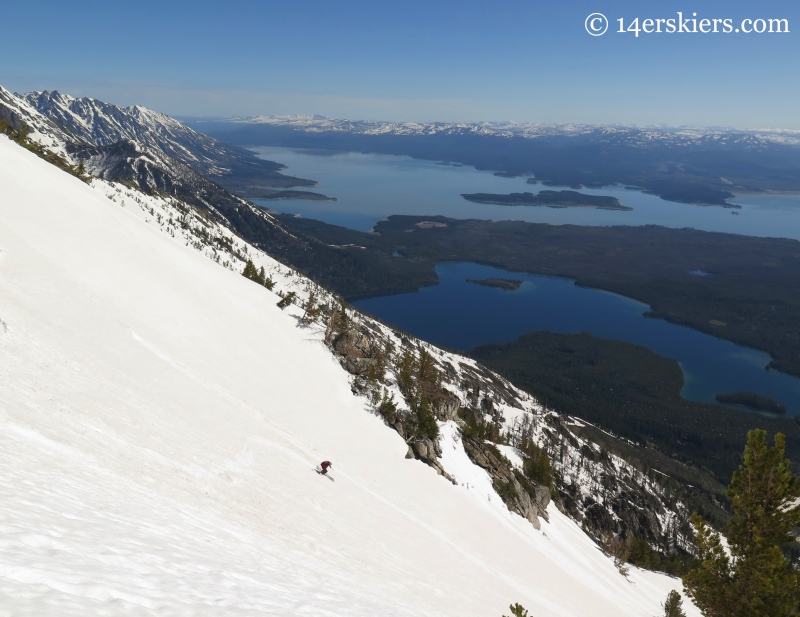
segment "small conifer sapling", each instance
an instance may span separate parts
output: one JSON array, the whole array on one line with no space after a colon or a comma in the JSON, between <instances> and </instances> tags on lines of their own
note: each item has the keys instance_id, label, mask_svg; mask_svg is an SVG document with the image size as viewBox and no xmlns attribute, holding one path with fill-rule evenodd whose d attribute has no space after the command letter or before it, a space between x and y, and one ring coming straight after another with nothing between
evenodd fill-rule
<instances>
[{"instance_id":1,"label":"small conifer sapling","mask_svg":"<svg viewBox=\"0 0 800 617\"><path fill-rule=\"evenodd\" d=\"M301 320L306 323L310 323L316 321L322 311L322 307L317 304L317 297L315 291L311 288L307 299L302 306L304 312Z\"/></svg>"},{"instance_id":2,"label":"small conifer sapling","mask_svg":"<svg viewBox=\"0 0 800 617\"><path fill-rule=\"evenodd\" d=\"M518 603L508 606L511 612L513 617L531 617L526 609ZM502 617L506 617L505 615Z\"/></svg>"},{"instance_id":3,"label":"small conifer sapling","mask_svg":"<svg viewBox=\"0 0 800 617\"><path fill-rule=\"evenodd\" d=\"M279 308L283 309L287 307L293 303L296 297L296 293L294 291L290 291L282 297L282 299L276 304Z\"/></svg>"}]
</instances>

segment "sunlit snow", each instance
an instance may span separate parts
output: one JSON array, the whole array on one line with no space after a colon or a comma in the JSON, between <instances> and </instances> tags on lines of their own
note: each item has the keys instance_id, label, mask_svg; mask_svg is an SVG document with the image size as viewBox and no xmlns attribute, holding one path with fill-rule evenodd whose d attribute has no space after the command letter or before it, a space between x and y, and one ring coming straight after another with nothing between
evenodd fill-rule
<instances>
[{"instance_id":1,"label":"sunlit snow","mask_svg":"<svg viewBox=\"0 0 800 617\"><path fill-rule=\"evenodd\" d=\"M108 182L89 186L0 136L0 615L306 615L499 617L512 601L523 604L536 616L656 616L668 591L681 585L676 579L634 568L626 580L577 525L551 505L541 530L504 508L485 472L468 461L453 423L442 424L443 467L457 479L454 486L418 460L406 460L407 444L350 391L348 376L321 342L321 329L298 327L297 308L277 309L277 296L194 248L140 200L120 204ZM333 482L313 471L322 459L334 461Z\"/></svg>"}]
</instances>

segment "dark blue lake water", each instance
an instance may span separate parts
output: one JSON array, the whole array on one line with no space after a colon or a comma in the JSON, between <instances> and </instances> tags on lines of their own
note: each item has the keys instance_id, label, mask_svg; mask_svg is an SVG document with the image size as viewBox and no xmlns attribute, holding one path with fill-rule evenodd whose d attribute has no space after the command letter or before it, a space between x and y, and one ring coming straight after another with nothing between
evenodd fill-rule
<instances>
[{"instance_id":1,"label":"dark blue lake water","mask_svg":"<svg viewBox=\"0 0 800 617\"><path fill-rule=\"evenodd\" d=\"M751 390L784 403L793 415L800 414L800 379L763 370L770 360L767 354L748 349L684 328L642 317L648 306L606 292L577 288L570 280L507 272L473 264L445 264L438 267L441 284L416 293L359 301L355 305L430 342L465 351L483 343L512 341L522 334L536 329L567 333L586 331L596 335L640 344L680 362L685 376L684 397L713 403L715 394ZM671 202L617 185L600 189L581 189L583 193L615 196L631 211L613 211L579 208L513 207L468 203L460 194L477 192L504 193L541 190L542 185L528 185L525 178L505 178L466 166L453 166L401 156L354 153L317 152L270 147L254 148L261 157L288 165L285 173L319 181L314 190L339 199L334 202L290 200L260 202L263 206L367 232L377 221L392 214L439 215L454 217L585 225L659 225L676 228L686 227L747 235L800 239L800 195L742 195L730 201L741 206L738 210ZM526 281L518 291L509 292L466 283L466 279L492 277L520 278Z\"/></svg>"},{"instance_id":2,"label":"dark blue lake water","mask_svg":"<svg viewBox=\"0 0 800 617\"><path fill-rule=\"evenodd\" d=\"M416 292L355 301L355 306L431 343L465 351L486 343L509 342L530 331L543 330L561 333L589 332L597 336L625 341L645 346L662 355L678 360L685 377L684 397L696 401L713 402L716 394L749 390L786 404L791 416L800 414L800 379L764 369L770 359L768 354L745 348L687 328L642 316L650 307L639 302L607 292L578 287L568 279L513 272L471 263L449 263L436 266L441 283ZM521 279L525 282L517 291L509 291L468 283L466 279L482 279L491 277Z\"/></svg>"},{"instance_id":3,"label":"dark blue lake water","mask_svg":"<svg viewBox=\"0 0 800 617\"><path fill-rule=\"evenodd\" d=\"M490 193L537 192L544 186L526 184L526 178L504 178L466 166L450 166L403 156L355 153L324 153L273 147L253 148L263 158L280 162L288 166L284 173L317 180L320 185L311 189L339 199L335 202L306 201L300 200L256 201L265 207L367 232L379 220L393 214L430 215L498 220L518 220L543 223L589 225L638 225L653 224L676 228L683 227L748 235L800 239L800 195L742 195L729 201L742 207L738 210L665 201L655 196L617 186L600 189L580 189L583 193L616 197L632 211L613 211L582 208L514 207L467 202L461 197L462 193L486 192Z\"/></svg>"}]
</instances>

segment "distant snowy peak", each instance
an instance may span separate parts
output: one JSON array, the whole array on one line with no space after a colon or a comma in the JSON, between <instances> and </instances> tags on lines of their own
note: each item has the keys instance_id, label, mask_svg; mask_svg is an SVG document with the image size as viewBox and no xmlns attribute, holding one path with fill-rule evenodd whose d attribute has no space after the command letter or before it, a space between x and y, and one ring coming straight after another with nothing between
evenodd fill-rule
<instances>
[{"instance_id":1,"label":"distant snowy peak","mask_svg":"<svg viewBox=\"0 0 800 617\"><path fill-rule=\"evenodd\" d=\"M77 98L54 91L44 91L27 93L22 97L31 105L41 112L64 126L77 136L97 145L109 145L122 139L136 140L145 142L152 138L152 132L161 132L168 135L179 135L183 137L180 123L165 115L148 110L142 106L122 107L105 103L89 97Z\"/></svg>"},{"instance_id":2,"label":"distant snowy peak","mask_svg":"<svg viewBox=\"0 0 800 617\"><path fill-rule=\"evenodd\" d=\"M55 92L36 93L22 96L9 92L0 86L0 119L5 119L16 129L27 126L31 140L62 156L72 163L83 162L88 172L95 177L136 182L143 191L181 192L183 199L209 209L200 195L214 194L218 201L231 203L234 207L243 202L207 179L184 161L189 150L182 147L179 158L168 151L179 148L175 136L189 137L192 133L212 144L216 141L193 131L167 116L140 107L120 108L91 99L78 99ZM154 137L160 133L162 137L160 142ZM196 157L187 156L195 162Z\"/></svg>"},{"instance_id":3,"label":"distant snowy peak","mask_svg":"<svg viewBox=\"0 0 800 617\"><path fill-rule=\"evenodd\" d=\"M584 137L606 141L614 141L630 145L645 146L657 143L680 145L711 143L757 147L773 143L800 145L800 131L772 129L751 129L747 130L715 129L696 127L640 127L620 125L566 124L541 124L506 122L453 123L443 122L426 123L400 122L358 121L326 118L321 116L256 116L247 118L230 120L235 123L262 124L290 127L307 132L335 132L368 135L463 135L534 138L551 137Z\"/></svg>"},{"instance_id":4,"label":"distant snowy peak","mask_svg":"<svg viewBox=\"0 0 800 617\"><path fill-rule=\"evenodd\" d=\"M233 149L204 134L197 132L171 117L139 105L127 107L106 103L89 97L77 98L55 91L29 92L22 97L25 102L83 141L100 146L107 146L123 140L135 141L147 147L159 150L193 167L203 174L217 175L227 173L229 161L240 156Z\"/></svg>"}]
</instances>

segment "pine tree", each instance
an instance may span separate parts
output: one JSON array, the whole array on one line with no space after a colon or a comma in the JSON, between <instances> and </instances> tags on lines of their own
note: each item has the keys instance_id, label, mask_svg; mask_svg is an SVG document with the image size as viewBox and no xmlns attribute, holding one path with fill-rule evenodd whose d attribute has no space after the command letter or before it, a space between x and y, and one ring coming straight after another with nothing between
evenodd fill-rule
<instances>
[{"instance_id":1,"label":"pine tree","mask_svg":"<svg viewBox=\"0 0 800 617\"><path fill-rule=\"evenodd\" d=\"M18 143L24 146L26 141L27 141L30 134L30 127L26 124L22 124L21 128L11 137Z\"/></svg>"},{"instance_id":2,"label":"pine tree","mask_svg":"<svg viewBox=\"0 0 800 617\"><path fill-rule=\"evenodd\" d=\"M433 409L432 401L436 400L436 393L441 381L441 376L430 353L423 347L419 349L419 356L407 349L397 360L394 370L398 387L405 400L411 409L414 427L414 434L418 437L436 440L439 435L439 429Z\"/></svg>"},{"instance_id":3,"label":"pine tree","mask_svg":"<svg viewBox=\"0 0 800 617\"><path fill-rule=\"evenodd\" d=\"M793 540L789 532L800 524L800 481L792 474L789 460L784 458L785 438L783 434L776 434L773 448L768 447L766 430L749 431L741 467L734 473L728 492L733 511L727 534L730 557L723 548L721 537L696 514L691 518L696 530L696 541L700 566L688 573L683 580L685 589L706 617L785 617L796 615L800 597L800 575L790 569L780 546Z\"/></svg>"},{"instance_id":4,"label":"pine tree","mask_svg":"<svg viewBox=\"0 0 800 617\"><path fill-rule=\"evenodd\" d=\"M262 266L259 271L249 258L242 273L243 276L251 280L272 290L275 283L271 278L267 278L264 266Z\"/></svg>"},{"instance_id":5,"label":"pine tree","mask_svg":"<svg viewBox=\"0 0 800 617\"><path fill-rule=\"evenodd\" d=\"M296 293L294 291L290 291L285 295L282 298L277 304L279 308L283 309L287 307L293 303L296 297Z\"/></svg>"},{"instance_id":6,"label":"pine tree","mask_svg":"<svg viewBox=\"0 0 800 617\"><path fill-rule=\"evenodd\" d=\"M272 291L275 285L275 281L272 279L271 274L268 278L263 265L260 271L259 275L262 281L262 285L264 285L268 290Z\"/></svg>"},{"instance_id":7,"label":"pine tree","mask_svg":"<svg viewBox=\"0 0 800 617\"><path fill-rule=\"evenodd\" d=\"M663 605L665 617L686 617L682 607L682 599L678 591L672 590L668 595Z\"/></svg>"},{"instance_id":8,"label":"pine tree","mask_svg":"<svg viewBox=\"0 0 800 617\"><path fill-rule=\"evenodd\" d=\"M518 603L508 606L513 616L514 617L529 617L528 611ZM507 616L502 616L505 617Z\"/></svg>"},{"instance_id":9,"label":"pine tree","mask_svg":"<svg viewBox=\"0 0 800 617\"><path fill-rule=\"evenodd\" d=\"M423 389L420 389L412 403L412 410L414 414L415 424L415 432L418 436L434 440L438 438L439 434L439 429L427 395Z\"/></svg>"},{"instance_id":10,"label":"pine tree","mask_svg":"<svg viewBox=\"0 0 800 617\"><path fill-rule=\"evenodd\" d=\"M86 170L84 161L80 160L76 168L74 168L74 175L79 179L87 183L91 183L92 175L88 174Z\"/></svg>"},{"instance_id":11,"label":"pine tree","mask_svg":"<svg viewBox=\"0 0 800 617\"><path fill-rule=\"evenodd\" d=\"M388 392L384 387L382 398L378 406L378 410L381 415L388 420L394 420L397 412L397 405L394 399L394 394Z\"/></svg>"},{"instance_id":12,"label":"pine tree","mask_svg":"<svg viewBox=\"0 0 800 617\"><path fill-rule=\"evenodd\" d=\"M547 454L532 441L528 436L524 436L521 441L519 447L522 452L526 455L523 465L523 472L527 478L538 484L552 488L554 481L554 476L550 460Z\"/></svg>"},{"instance_id":13,"label":"pine tree","mask_svg":"<svg viewBox=\"0 0 800 617\"><path fill-rule=\"evenodd\" d=\"M429 352L423 347L421 347L416 365L418 383L429 384L432 386L438 386L440 381L440 375L433 358Z\"/></svg>"},{"instance_id":14,"label":"pine tree","mask_svg":"<svg viewBox=\"0 0 800 617\"><path fill-rule=\"evenodd\" d=\"M416 370L416 358L414 353L406 349L403 354L398 360L395 372L396 376L397 384L404 398L408 401L412 400L415 396L415 383L414 374Z\"/></svg>"},{"instance_id":15,"label":"pine tree","mask_svg":"<svg viewBox=\"0 0 800 617\"><path fill-rule=\"evenodd\" d=\"M257 282L259 274L252 260L248 259L246 264L242 273L243 276L249 279Z\"/></svg>"},{"instance_id":16,"label":"pine tree","mask_svg":"<svg viewBox=\"0 0 800 617\"><path fill-rule=\"evenodd\" d=\"M321 306L317 306L317 297L315 291L311 288L307 299L302 306L304 313L302 319L305 323L310 323L316 320L322 310Z\"/></svg>"}]
</instances>

